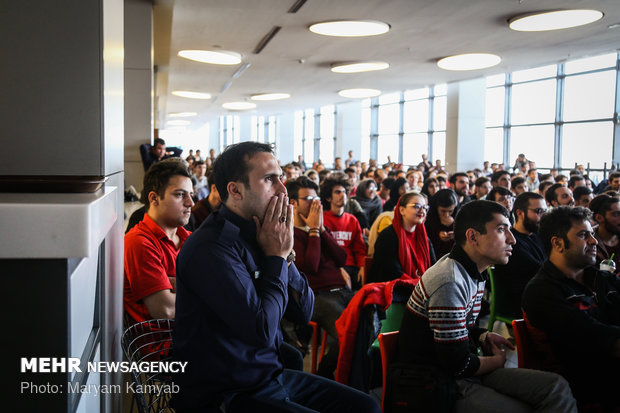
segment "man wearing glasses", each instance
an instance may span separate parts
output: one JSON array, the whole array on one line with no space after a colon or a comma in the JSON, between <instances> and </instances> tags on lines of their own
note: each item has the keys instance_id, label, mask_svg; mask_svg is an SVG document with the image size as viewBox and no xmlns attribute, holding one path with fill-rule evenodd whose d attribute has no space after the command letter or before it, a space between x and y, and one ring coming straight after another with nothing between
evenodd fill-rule
<instances>
[{"instance_id":1,"label":"man wearing glasses","mask_svg":"<svg viewBox=\"0 0 620 413\"><path fill-rule=\"evenodd\" d=\"M318 190L316 183L304 176L286 182L286 187L290 201L293 206L294 226L294 248L296 259L296 265L306 276L315 296L315 300L312 320L327 332L330 340L328 353L324 355L318 370L318 374L324 377L333 378L338 358L338 339L335 322L340 316L351 299L353 294L350 288L350 279L348 274L344 269L347 258L347 253L337 242L331 234L323 225L323 210L320 199L317 194Z\"/></svg>"},{"instance_id":2,"label":"man wearing glasses","mask_svg":"<svg viewBox=\"0 0 620 413\"><path fill-rule=\"evenodd\" d=\"M512 255L506 265L496 265L494 270L495 284L501 288L496 288L495 300L497 300L496 307L501 314L509 315L515 318L522 318L521 305L521 298L526 285L529 281L538 271L547 257L538 234L539 227L542 216L547 210L544 198L539 194L532 192L524 192L516 198L513 211L516 221L511 230L516 241L512 251Z\"/></svg>"}]
</instances>

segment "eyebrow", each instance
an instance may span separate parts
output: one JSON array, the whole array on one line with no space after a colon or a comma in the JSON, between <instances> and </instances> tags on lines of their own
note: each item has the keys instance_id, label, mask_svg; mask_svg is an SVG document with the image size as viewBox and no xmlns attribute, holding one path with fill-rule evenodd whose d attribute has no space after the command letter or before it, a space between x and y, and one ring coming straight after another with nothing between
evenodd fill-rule
<instances>
[{"instance_id":1,"label":"eyebrow","mask_svg":"<svg viewBox=\"0 0 620 413\"><path fill-rule=\"evenodd\" d=\"M501 223L497 225L496 228L504 227L509 229L510 227L510 225L505 223Z\"/></svg>"}]
</instances>

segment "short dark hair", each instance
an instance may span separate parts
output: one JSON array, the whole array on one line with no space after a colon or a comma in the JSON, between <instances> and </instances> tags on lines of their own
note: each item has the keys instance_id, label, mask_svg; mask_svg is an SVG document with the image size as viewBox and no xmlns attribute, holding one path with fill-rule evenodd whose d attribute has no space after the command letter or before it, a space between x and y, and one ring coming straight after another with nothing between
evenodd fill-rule
<instances>
[{"instance_id":1,"label":"short dark hair","mask_svg":"<svg viewBox=\"0 0 620 413\"><path fill-rule=\"evenodd\" d=\"M164 139L160 138L155 138L153 142L153 147L158 145L159 144L166 145Z\"/></svg>"},{"instance_id":2,"label":"short dark hair","mask_svg":"<svg viewBox=\"0 0 620 413\"><path fill-rule=\"evenodd\" d=\"M513 211L516 215L517 210L523 211L526 215L530 204L530 200L534 199L538 199L540 200L544 199L540 194L533 192L524 192L516 197L513 207Z\"/></svg>"},{"instance_id":3,"label":"short dark hair","mask_svg":"<svg viewBox=\"0 0 620 413\"><path fill-rule=\"evenodd\" d=\"M589 205L589 209L591 210L593 214L599 214L604 215L610 210L612 205L616 203L620 202L620 198L614 197L610 195L606 194L600 194L593 198Z\"/></svg>"},{"instance_id":4,"label":"short dark hair","mask_svg":"<svg viewBox=\"0 0 620 413\"><path fill-rule=\"evenodd\" d=\"M565 175L561 174L560 174L555 177L555 182L558 182L562 180L568 180L568 179Z\"/></svg>"},{"instance_id":5,"label":"short dark hair","mask_svg":"<svg viewBox=\"0 0 620 413\"><path fill-rule=\"evenodd\" d=\"M490 179L487 177L483 176L478 178L475 180L475 186L479 187L483 185L488 182L490 182Z\"/></svg>"},{"instance_id":6,"label":"short dark hair","mask_svg":"<svg viewBox=\"0 0 620 413\"><path fill-rule=\"evenodd\" d=\"M548 173L546 174L544 174L540 175L539 179L542 183L542 181L546 181L553 178L552 174Z\"/></svg>"},{"instance_id":7,"label":"short dark hair","mask_svg":"<svg viewBox=\"0 0 620 413\"><path fill-rule=\"evenodd\" d=\"M512 192L506 188L501 186L495 186L487 195L486 200L493 201L495 201L495 197L497 193L498 194L504 196L514 196Z\"/></svg>"},{"instance_id":8,"label":"short dark hair","mask_svg":"<svg viewBox=\"0 0 620 413\"><path fill-rule=\"evenodd\" d=\"M357 170L351 167L348 167L343 171L345 174L351 172L357 174Z\"/></svg>"},{"instance_id":9,"label":"short dark hair","mask_svg":"<svg viewBox=\"0 0 620 413\"><path fill-rule=\"evenodd\" d=\"M441 181L446 182L446 180L445 176L441 175L438 175L434 177L436 178L438 182Z\"/></svg>"},{"instance_id":10,"label":"short dark hair","mask_svg":"<svg viewBox=\"0 0 620 413\"><path fill-rule=\"evenodd\" d=\"M592 189L585 186L579 186L574 188L573 192L573 196L575 200L576 201L583 196L593 194L593 193Z\"/></svg>"},{"instance_id":11,"label":"short dark hair","mask_svg":"<svg viewBox=\"0 0 620 413\"><path fill-rule=\"evenodd\" d=\"M329 199L332 197L334 187L339 186L343 186L348 196L350 189L350 185L347 179L343 177L337 176L330 176L323 181L320 187L320 196L323 207L327 210L331 207Z\"/></svg>"},{"instance_id":12,"label":"short dark hair","mask_svg":"<svg viewBox=\"0 0 620 413\"><path fill-rule=\"evenodd\" d=\"M387 188L387 189L391 190L396 181L396 179L392 177L390 177L383 179L383 181L381 183L382 186Z\"/></svg>"},{"instance_id":13,"label":"short dark hair","mask_svg":"<svg viewBox=\"0 0 620 413\"><path fill-rule=\"evenodd\" d=\"M546 190L549 189L547 188L553 185L553 183L549 181L541 181L539 185L539 192L542 192L542 194L546 194Z\"/></svg>"},{"instance_id":14,"label":"short dark hair","mask_svg":"<svg viewBox=\"0 0 620 413\"><path fill-rule=\"evenodd\" d=\"M589 220L592 214L587 208L581 207L577 207L559 206L544 214L541 220L539 230L539 235L548 256L552 251L551 239L554 237L561 237L564 241L567 249L569 246L567 235L574 223L578 223Z\"/></svg>"},{"instance_id":15,"label":"short dark hair","mask_svg":"<svg viewBox=\"0 0 620 413\"><path fill-rule=\"evenodd\" d=\"M266 152L273 155L273 148L271 145L252 141L246 141L240 143L229 145L224 150L214 161L213 168L215 183L223 204L228 198L227 186L229 182L240 182L249 187L249 174L250 170L248 162L256 153Z\"/></svg>"},{"instance_id":16,"label":"short dark hair","mask_svg":"<svg viewBox=\"0 0 620 413\"><path fill-rule=\"evenodd\" d=\"M553 201L557 201L557 196L555 192L558 188L564 187L563 183L558 183L556 182L547 189L545 193L545 198L547 202L547 203L550 207Z\"/></svg>"},{"instance_id":17,"label":"short dark hair","mask_svg":"<svg viewBox=\"0 0 620 413\"><path fill-rule=\"evenodd\" d=\"M458 177L464 177L469 179L469 176L464 172L456 172L449 177L449 182L453 185L455 184Z\"/></svg>"},{"instance_id":18,"label":"short dark hair","mask_svg":"<svg viewBox=\"0 0 620 413\"><path fill-rule=\"evenodd\" d=\"M510 174L508 171L504 170L496 170L491 176L491 183L498 182L499 178L504 175L508 175L510 178Z\"/></svg>"},{"instance_id":19,"label":"short dark hair","mask_svg":"<svg viewBox=\"0 0 620 413\"><path fill-rule=\"evenodd\" d=\"M484 200L475 200L463 205L459 210L455 218L454 230L455 244L462 246L466 243L466 231L471 227L482 234L486 234L486 224L493 220L495 214L500 214L508 219L510 216L506 208L496 202Z\"/></svg>"},{"instance_id":20,"label":"short dark hair","mask_svg":"<svg viewBox=\"0 0 620 413\"><path fill-rule=\"evenodd\" d=\"M205 161L201 160L196 162L192 165L195 167L196 166L205 165Z\"/></svg>"},{"instance_id":21,"label":"short dark hair","mask_svg":"<svg viewBox=\"0 0 620 413\"><path fill-rule=\"evenodd\" d=\"M306 176L303 175L296 179L288 180L286 183L286 187L289 199L298 200L299 196L299 189L305 188L314 189L318 194L319 188L317 184Z\"/></svg>"},{"instance_id":22,"label":"short dark hair","mask_svg":"<svg viewBox=\"0 0 620 413\"><path fill-rule=\"evenodd\" d=\"M610 173L608 180L608 182L610 182L614 179L616 178L620 178L620 172L617 171L615 172Z\"/></svg>"},{"instance_id":23,"label":"short dark hair","mask_svg":"<svg viewBox=\"0 0 620 413\"><path fill-rule=\"evenodd\" d=\"M177 157L173 157L155 163L151 165L144 175L143 184L140 200L145 206L146 211L148 211L150 204L148 198L149 192L155 192L158 196L163 197L171 177L178 175L186 177L191 179L191 175L189 171L189 166L185 160Z\"/></svg>"},{"instance_id":24,"label":"short dark hair","mask_svg":"<svg viewBox=\"0 0 620 413\"><path fill-rule=\"evenodd\" d=\"M517 177L513 177L511 181L511 187L515 187L520 184L525 183L525 178L524 178L520 176L515 176Z\"/></svg>"},{"instance_id":25,"label":"short dark hair","mask_svg":"<svg viewBox=\"0 0 620 413\"><path fill-rule=\"evenodd\" d=\"M578 174L580 175L571 175L568 181L568 187L570 188L574 188L577 181L585 181L585 179L582 175Z\"/></svg>"}]
</instances>

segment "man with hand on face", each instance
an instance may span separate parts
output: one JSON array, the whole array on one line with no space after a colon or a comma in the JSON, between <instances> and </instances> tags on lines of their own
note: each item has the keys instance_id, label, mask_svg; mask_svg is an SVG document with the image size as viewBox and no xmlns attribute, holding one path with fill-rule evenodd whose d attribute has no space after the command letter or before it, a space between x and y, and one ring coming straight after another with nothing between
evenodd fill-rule
<instances>
[{"instance_id":1,"label":"man with hand on face","mask_svg":"<svg viewBox=\"0 0 620 413\"><path fill-rule=\"evenodd\" d=\"M295 180L287 181L286 187L294 209L294 248L296 256L295 265L307 276L309 284L315 295L314 309L312 319L328 333L329 339L328 347L330 351L323 357L317 373L324 377L333 378L338 358L338 339L335 322L340 316L353 296L350 286L346 284L345 280L349 281L349 277L343 268L347 258L347 253L336 241L331 234L323 225L323 210L318 194L318 185L306 177L302 176Z\"/></svg>"},{"instance_id":2,"label":"man with hand on face","mask_svg":"<svg viewBox=\"0 0 620 413\"><path fill-rule=\"evenodd\" d=\"M179 250L190 234L183 226L188 223L193 205L193 189L187 164L182 158L171 158L152 165L145 174L141 201L145 204L146 214L125 236L124 257L124 307L127 314L133 322L141 322L151 319L163 318L170 319L175 317L176 283L176 260Z\"/></svg>"},{"instance_id":3,"label":"man with hand on face","mask_svg":"<svg viewBox=\"0 0 620 413\"><path fill-rule=\"evenodd\" d=\"M543 216L539 232L549 258L537 274L528 284L524 292L522 304L524 316L535 349L545 349L549 352L543 358L541 368L559 372L567 379L580 406L585 411L616 412L620 406L617 375L620 370L620 277L605 271L599 271L596 266L597 242L590 223L591 212L584 207L567 207L559 206ZM586 409L591 403L594 408Z\"/></svg>"},{"instance_id":4,"label":"man with hand on face","mask_svg":"<svg viewBox=\"0 0 620 413\"><path fill-rule=\"evenodd\" d=\"M561 412L575 412L575 402L566 381L557 374L540 371L515 368L504 368L506 354L503 347L514 348L504 337L477 327L476 323L485 286L487 268L493 264L507 264L515 241L510 229L507 210L496 202L486 201L472 201L462 207L455 219L455 244L451 252L424 273L409 299L398 337L395 360L408 365L412 373L425 366L437 380L418 384L437 386L437 395L441 394L445 397L422 397L410 401L414 411L416 406L422 411L449 411L464 412L526 412L530 411ZM483 355L478 355L477 348L482 348Z\"/></svg>"},{"instance_id":5,"label":"man with hand on face","mask_svg":"<svg viewBox=\"0 0 620 413\"><path fill-rule=\"evenodd\" d=\"M172 404L178 413L186 411L217 411L222 406L226 412L271 411L379 412L378 405L370 396L321 377L283 368L281 349L283 341L280 324L283 317L298 323L308 323L312 314L314 296L307 281L292 262L293 236L293 206L289 205L286 189L282 183L282 172L270 145L254 142L244 142L226 147L214 163L214 179L223 203L219 210L212 213L187 241L178 257L177 308L173 338L175 359L188 362L185 372L174 376L179 392L173 395Z\"/></svg>"}]
</instances>

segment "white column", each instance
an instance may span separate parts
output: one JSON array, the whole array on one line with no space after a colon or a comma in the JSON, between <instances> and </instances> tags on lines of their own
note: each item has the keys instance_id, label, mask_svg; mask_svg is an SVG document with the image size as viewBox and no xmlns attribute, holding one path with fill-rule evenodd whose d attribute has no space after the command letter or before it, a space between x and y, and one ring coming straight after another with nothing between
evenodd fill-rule
<instances>
[{"instance_id":1,"label":"white column","mask_svg":"<svg viewBox=\"0 0 620 413\"><path fill-rule=\"evenodd\" d=\"M153 133L153 111L152 96L153 84L152 41L152 2L139 0L125 0L125 22L124 26L125 34L124 46L125 62L125 156L124 161L126 186L132 185L141 192L144 171L139 151L139 145L146 143L152 143Z\"/></svg>"},{"instance_id":2,"label":"white column","mask_svg":"<svg viewBox=\"0 0 620 413\"><path fill-rule=\"evenodd\" d=\"M451 173L469 170L481 166L484 160L485 109L486 91L486 83L485 78L448 84L446 139L446 168Z\"/></svg>"}]
</instances>

